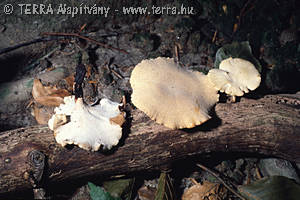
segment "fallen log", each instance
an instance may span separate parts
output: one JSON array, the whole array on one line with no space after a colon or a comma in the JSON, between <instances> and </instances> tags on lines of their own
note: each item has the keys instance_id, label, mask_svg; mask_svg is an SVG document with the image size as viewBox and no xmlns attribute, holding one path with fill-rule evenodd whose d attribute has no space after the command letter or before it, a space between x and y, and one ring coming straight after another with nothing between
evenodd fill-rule
<instances>
[{"instance_id":1,"label":"fallen log","mask_svg":"<svg viewBox=\"0 0 300 200\"><path fill-rule=\"evenodd\" d=\"M0 133L0 194L32 188L32 177L36 178L41 175L34 169L30 158L33 152L37 151L45 155L45 162L43 176L46 176L47 182L52 184L69 182L69 181L91 176L110 176L130 173L144 170L148 171L165 167L176 161L182 160L190 156L205 154L213 152L242 152L257 153L281 158L300 163L300 118L299 99L288 97L269 95L257 100L242 98L240 102L231 104L220 103L216 105L214 117L206 123L198 127L188 130L171 130L154 122L140 111L136 110L131 113L131 121L128 128L124 127L124 137L118 146L110 152L88 152L75 146L71 148L64 148L56 144L52 131L44 126L27 127Z\"/></svg>"}]
</instances>

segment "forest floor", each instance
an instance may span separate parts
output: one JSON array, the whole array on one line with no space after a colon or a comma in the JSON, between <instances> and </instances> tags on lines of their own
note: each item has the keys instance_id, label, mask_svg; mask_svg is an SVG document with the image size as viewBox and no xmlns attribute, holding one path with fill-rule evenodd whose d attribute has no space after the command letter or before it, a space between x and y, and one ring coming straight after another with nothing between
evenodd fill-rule
<instances>
[{"instance_id":1,"label":"forest floor","mask_svg":"<svg viewBox=\"0 0 300 200\"><path fill-rule=\"evenodd\" d=\"M248 41L252 49L253 56L260 62L263 81L261 87L255 92L259 96L274 93L290 93L295 94L300 89L297 83L300 72L299 65L300 54L299 37L299 14L293 8L297 3L293 1L286 5L283 1L275 1L262 6L259 2L241 1L244 3L228 2L220 5L203 1L206 3L190 4L196 8L198 15L156 15L142 16L138 18L108 20L99 28L92 24L84 23L76 29L60 32L52 32L52 36L44 35L52 40L24 47L22 55L13 51L0 55L0 66L10 69L1 72L0 97L2 104L0 108L0 130L3 131L40 124L45 124L53 113L54 107L49 107L38 104L33 98L31 94L34 79L40 79L44 85L51 85L72 92L72 77L79 62L85 64L87 71L83 88L85 102L90 104L104 97L119 102L124 94L129 101L132 90L129 81L130 75L135 65L145 59L161 57L175 57L177 52L182 66L188 69L200 71L205 73L215 67L216 53L219 48L227 44ZM253 155L236 154L216 155L212 154L200 162L228 178L238 185L248 184L264 177L280 175L295 179L299 184L299 165L284 160ZM169 174L178 200L185 190L198 182L220 183L211 173L196 166L194 158L189 160L182 167L179 163ZM154 199L158 187L159 173L138 175L129 179L130 184L134 179L134 184L130 185L132 194L131 199L149 200ZM86 185L79 188L72 188L64 194L53 194L52 198L77 199L90 199L90 186ZM218 190L207 194L212 199L239 199L231 193L217 187ZM11 29L5 29L13 25L4 24L0 34L10 34ZM106 187L109 182L94 183ZM271 9L275 10L269 15ZM80 37L84 35L87 39ZM215 188L220 185L213 185ZM275 23L274 18L278 19Z\"/></svg>"}]
</instances>

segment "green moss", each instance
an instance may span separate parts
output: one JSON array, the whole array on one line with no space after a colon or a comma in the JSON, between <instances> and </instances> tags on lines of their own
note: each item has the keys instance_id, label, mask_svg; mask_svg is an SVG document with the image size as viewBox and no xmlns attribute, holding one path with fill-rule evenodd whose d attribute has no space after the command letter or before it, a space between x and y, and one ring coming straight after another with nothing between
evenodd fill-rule
<instances>
[{"instance_id":1,"label":"green moss","mask_svg":"<svg viewBox=\"0 0 300 200\"><path fill-rule=\"evenodd\" d=\"M4 99L6 96L10 94L10 90L6 87L4 86L6 85L2 85L1 87L0 85L0 99Z\"/></svg>"}]
</instances>

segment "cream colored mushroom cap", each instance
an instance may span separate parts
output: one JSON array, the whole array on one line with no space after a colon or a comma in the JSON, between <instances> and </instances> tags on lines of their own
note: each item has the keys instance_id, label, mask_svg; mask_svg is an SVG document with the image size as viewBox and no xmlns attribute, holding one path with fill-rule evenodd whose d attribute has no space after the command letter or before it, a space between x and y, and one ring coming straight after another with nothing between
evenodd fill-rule
<instances>
[{"instance_id":1,"label":"cream colored mushroom cap","mask_svg":"<svg viewBox=\"0 0 300 200\"><path fill-rule=\"evenodd\" d=\"M90 106L84 103L82 98L78 98L75 103L75 96L69 96L64 98L65 104L61 104L59 107L55 108L55 113L49 121L48 124L49 128L54 131L54 135L57 142L63 146L70 144L74 144L86 150L97 151L102 144L105 148L109 149L113 146L117 145L122 135L122 127L118 124L114 123L110 120L120 115L124 116L124 113L120 112L119 108L120 104L111 101L107 99L102 99L99 105L94 106ZM65 120L69 116L69 121ZM60 120L63 123L59 123Z\"/></svg>"},{"instance_id":2,"label":"cream colored mushroom cap","mask_svg":"<svg viewBox=\"0 0 300 200\"><path fill-rule=\"evenodd\" d=\"M136 66L132 72L130 81L133 91L131 98L132 101L135 106L147 114L151 119L172 129L183 128L191 128L201 124L211 118L209 114L211 107L215 105L219 97L216 90L205 75L199 72L192 72L184 69L175 63L173 59L160 57L155 59L144 60Z\"/></svg>"},{"instance_id":3,"label":"cream colored mushroom cap","mask_svg":"<svg viewBox=\"0 0 300 200\"><path fill-rule=\"evenodd\" d=\"M255 90L260 84L261 80L261 76L252 63L246 60L239 58L229 58L224 60L220 64L219 69L213 69L209 71L208 76L210 80L213 84L217 90L233 96L241 96L245 93L247 93L251 90Z\"/></svg>"}]
</instances>

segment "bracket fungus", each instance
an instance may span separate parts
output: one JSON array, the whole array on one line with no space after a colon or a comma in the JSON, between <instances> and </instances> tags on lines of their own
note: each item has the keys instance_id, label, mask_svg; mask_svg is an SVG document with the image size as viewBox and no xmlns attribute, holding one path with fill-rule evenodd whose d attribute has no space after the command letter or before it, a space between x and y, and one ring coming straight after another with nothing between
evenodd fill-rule
<instances>
[{"instance_id":1,"label":"bracket fungus","mask_svg":"<svg viewBox=\"0 0 300 200\"><path fill-rule=\"evenodd\" d=\"M133 90L131 98L134 105L139 109L146 113L151 119L172 129L192 128L203 123L212 117L209 114L210 109L219 101L219 96L218 91L224 92L233 96L233 101L236 96L242 96L243 94L255 89L259 86L261 79L260 74L251 62L238 58L229 58L221 62L220 69L213 69L209 71L208 75L195 71L190 71L181 67L170 58L165 58L159 57L155 59L144 60L133 69L130 79L130 83Z\"/></svg>"},{"instance_id":2,"label":"bracket fungus","mask_svg":"<svg viewBox=\"0 0 300 200\"><path fill-rule=\"evenodd\" d=\"M189 71L181 67L170 58L165 58L159 57L155 59L144 60L135 67L131 75L130 81L133 91L131 98L134 105L148 115L151 119L172 129L183 128L191 128L201 124L211 118L209 114L210 109L215 105L219 97L218 92L209 80L207 76L202 73Z\"/></svg>"},{"instance_id":3,"label":"bracket fungus","mask_svg":"<svg viewBox=\"0 0 300 200\"><path fill-rule=\"evenodd\" d=\"M70 144L74 144L86 150L98 151L102 144L104 149L109 149L113 146L117 145L122 135L122 128L121 126L125 120L125 113L121 112L119 108L122 104L110 101L109 99L102 99L99 105L91 106L85 103L82 98L75 99L75 96L68 96L64 98L64 103L55 109L55 113L48 122L49 128L54 131L54 135L57 142L63 146Z\"/></svg>"},{"instance_id":4,"label":"bracket fungus","mask_svg":"<svg viewBox=\"0 0 300 200\"><path fill-rule=\"evenodd\" d=\"M219 69L213 69L209 71L207 75L216 89L227 94L233 96L235 99L235 96L242 96L250 90L255 90L260 84L261 80L261 76L252 63L246 60L239 58L233 58L229 58L224 60L219 64Z\"/></svg>"}]
</instances>

